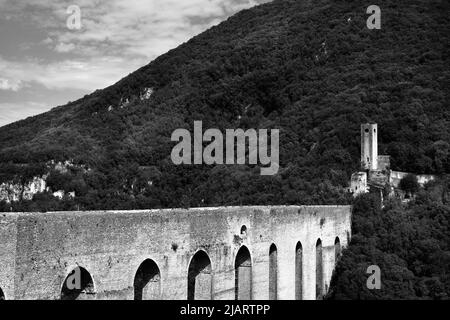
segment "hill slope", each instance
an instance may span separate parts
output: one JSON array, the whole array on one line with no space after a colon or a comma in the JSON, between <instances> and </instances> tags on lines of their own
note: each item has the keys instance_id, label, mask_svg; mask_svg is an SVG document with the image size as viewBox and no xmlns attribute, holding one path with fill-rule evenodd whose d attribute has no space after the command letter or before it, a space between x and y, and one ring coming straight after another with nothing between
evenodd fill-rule
<instances>
[{"instance_id":1,"label":"hill slope","mask_svg":"<svg viewBox=\"0 0 450 320\"><path fill-rule=\"evenodd\" d=\"M87 209L98 209L250 204L343 203L349 201L343 190L351 174L359 165L359 123L374 121L380 125L381 154L391 154L394 168L418 173L450 173L449 47L448 1L381 1L382 30L367 30L367 3L359 1L299 1L281 0L244 11L164 55L110 87L44 114L0 128L0 180L20 180L45 171L42 165L52 160L87 165L91 170L85 171L74 168L66 174L51 174L50 186L56 190L76 191L77 199L65 204L65 209L77 206ZM194 120L203 120L204 128L280 128L280 173L273 177L260 177L258 168L246 166L209 166L175 167L170 160L172 132L178 128L192 128ZM45 210L60 206L44 196Z\"/></svg>"},{"instance_id":2,"label":"hill slope","mask_svg":"<svg viewBox=\"0 0 450 320\"><path fill-rule=\"evenodd\" d=\"M333 300L406 300L417 299L450 300L450 276L448 272L450 268L450 175L443 179L430 184L418 193L415 200L411 202L406 206L395 201L389 201L381 211L378 199L369 194L363 195L355 200L352 218L352 239L349 247L345 249L335 269L327 298ZM367 283L373 284L373 278L368 278L374 272L368 273L369 266L378 266L380 271L379 290L368 289Z\"/></svg>"}]
</instances>

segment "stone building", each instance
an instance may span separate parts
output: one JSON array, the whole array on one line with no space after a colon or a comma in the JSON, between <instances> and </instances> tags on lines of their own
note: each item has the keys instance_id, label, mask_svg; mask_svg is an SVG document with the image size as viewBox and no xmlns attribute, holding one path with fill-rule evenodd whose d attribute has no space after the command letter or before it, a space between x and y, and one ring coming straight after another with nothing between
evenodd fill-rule
<instances>
[{"instance_id":1,"label":"stone building","mask_svg":"<svg viewBox=\"0 0 450 320\"><path fill-rule=\"evenodd\" d=\"M378 155L378 124L367 123L361 125L361 171L352 174L349 191L354 194L354 196L372 191L378 192L384 189L386 185L389 185L390 161L390 156L386 155Z\"/></svg>"},{"instance_id":2,"label":"stone building","mask_svg":"<svg viewBox=\"0 0 450 320\"><path fill-rule=\"evenodd\" d=\"M356 197L357 195L370 192L377 193L383 200L383 195L394 196L399 195L398 189L401 179L410 174L406 172L392 171L390 167L390 155L378 155L378 125L371 123L361 124L361 171L352 174L349 191ZM419 183L422 186L435 179L435 175L416 175Z\"/></svg>"}]
</instances>

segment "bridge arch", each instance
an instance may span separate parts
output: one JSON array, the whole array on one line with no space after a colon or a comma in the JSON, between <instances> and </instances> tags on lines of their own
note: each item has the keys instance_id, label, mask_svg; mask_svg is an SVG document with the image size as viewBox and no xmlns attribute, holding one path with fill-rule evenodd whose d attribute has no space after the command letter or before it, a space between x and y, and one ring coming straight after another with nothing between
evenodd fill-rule
<instances>
[{"instance_id":1,"label":"bridge arch","mask_svg":"<svg viewBox=\"0 0 450 320\"><path fill-rule=\"evenodd\" d=\"M269 300L277 300L278 296L278 252L277 247L274 243L270 246L269 251Z\"/></svg>"},{"instance_id":2,"label":"bridge arch","mask_svg":"<svg viewBox=\"0 0 450 320\"><path fill-rule=\"evenodd\" d=\"M134 300L156 300L160 299L161 293L161 277L160 270L158 266L155 261L150 259L145 259L147 260L143 261L137 270L135 275L133 287L134 289Z\"/></svg>"},{"instance_id":3,"label":"bridge arch","mask_svg":"<svg viewBox=\"0 0 450 320\"><path fill-rule=\"evenodd\" d=\"M1 287L0 288L0 301L5 300L6 300L4 293Z\"/></svg>"},{"instance_id":4,"label":"bridge arch","mask_svg":"<svg viewBox=\"0 0 450 320\"><path fill-rule=\"evenodd\" d=\"M64 281L61 290L61 294L60 296L61 300L91 300L95 299L96 295L95 286L94 281L90 273L83 267L77 266L69 272Z\"/></svg>"},{"instance_id":5,"label":"bridge arch","mask_svg":"<svg viewBox=\"0 0 450 320\"><path fill-rule=\"evenodd\" d=\"M322 242L320 238L319 238L316 243L316 293L316 297L317 301L322 299L324 294L323 279L323 253Z\"/></svg>"},{"instance_id":6,"label":"bridge arch","mask_svg":"<svg viewBox=\"0 0 450 320\"><path fill-rule=\"evenodd\" d=\"M192 258L189 264L188 273L188 283L187 300L212 300L213 281L212 268L212 264L209 256L207 252L203 250L198 250Z\"/></svg>"},{"instance_id":7,"label":"bridge arch","mask_svg":"<svg viewBox=\"0 0 450 320\"><path fill-rule=\"evenodd\" d=\"M336 237L335 242L335 263L336 265L341 255L342 251L342 249L339 237Z\"/></svg>"},{"instance_id":8,"label":"bridge arch","mask_svg":"<svg viewBox=\"0 0 450 320\"><path fill-rule=\"evenodd\" d=\"M249 249L243 244L236 255L235 262L235 300L252 300L252 264L251 255Z\"/></svg>"},{"instance_id":9,"label":"bridge arch","mask_svg":"<svg viewBox=\"0 0 450 320\"><path fill-rule=\"evenodd\" d=\"M303 298L303 248L301 242L299 241L296 246L295 253L295 300L302 300Z\"/></svg>"}]
</instances>

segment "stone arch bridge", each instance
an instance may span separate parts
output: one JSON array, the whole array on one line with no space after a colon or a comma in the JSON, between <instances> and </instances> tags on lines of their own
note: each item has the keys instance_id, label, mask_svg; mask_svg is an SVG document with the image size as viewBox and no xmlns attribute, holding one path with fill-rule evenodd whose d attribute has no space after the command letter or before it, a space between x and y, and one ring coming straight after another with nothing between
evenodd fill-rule
<instances>
[{"instance_id":1,"label":"stone arch bridge","mask_svg":"<svg viewBox=\"0 0 450 320\"><path fill-rule=\"evenodd\" d=\"M302 299L310 300L322 297L327 291L334 267L342 248L349 244L351 232L351 206L293 206L289 207L235 207L138 211L24 213L0 213L0 299L194 299L259 300L276 299L285 300Z\"/></svg>"}]
</instances>

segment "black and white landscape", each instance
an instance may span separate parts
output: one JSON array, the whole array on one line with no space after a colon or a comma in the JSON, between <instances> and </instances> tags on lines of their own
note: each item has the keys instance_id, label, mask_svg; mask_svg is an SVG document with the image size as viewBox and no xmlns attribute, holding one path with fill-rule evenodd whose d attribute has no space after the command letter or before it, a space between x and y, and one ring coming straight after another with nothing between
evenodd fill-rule
<instances>
[{"instance_id":1,"label":"black and white landscape","mask_svg":"<svg viewBox=\"0 0 450 320\"><path fill-rule=\"evenodd\" d=\"M450 139L449 1L435 0L383 0L378 3L336 0L275 0L97 1L22 1L0 0L0 239L4 239L0 253L0 266L5 270L12 266L11 250L18 250L8 239L12 229L23 231L13 216L18 212L54 216L54 212L75 213L77 225L83 212L208 208L304 206L352 206L351 231L345 240L347 220L326 230L333 234L318 259L318 229L328 227L326 219L303 231L311 249L292 244L292 288L276 287L267 276L267 286L253 287L253 296L267 298L258 288L266 289L268 298L300 298L374 300L406 299L447 300L450 296ZM267 264L274 258L270 240L244 229L236 222L236 233L231 245L230 275L234 270L241 246L267 242ZM12 292L19 298L28 296L26 291L1 282L17 283L18 269L12 275L0 270L0 300ZM179 162L173 161L173 151L182 136L173 137L178 129L191 134ZM168 245L169 252L186 251L187 258L215 243L200 243L197 247L183 248L181 242ZM233 143L231 159L226 149L226 130L244 133L243 145ZM299 249L310 260L311 275L303 275L297 271ZM263 282L252 272L245 274L257 286ZM214 274L213 263L196 273ZM27 225L28 231L39 239L39 229ZM207 286L229 288L208 278ZM269 269L283 279L284 268ZM276 168L269 174L262 174L262 166ZM281 209L274 209L273 231ZM196 294L181 287L186 299ZM300 274L304 289L302 293L296 282ZM78 291L88 295L94 286L94 280L88 289ZM54 295L43 298L65 297L60 290ZM200 135L196 135L196 124L202 123ZM132 290L119 298L133 298ZM286 239L295 239L287 227ZM214 290L207 291L207 298L214 298ZM263 151L267 151L267 162L262 161ZM30 296L41 297L35 288ZM62 270L70 271L70 266L61 264ZM381 272L381 280L370 276ZM67 281L64 273L56 281ZM252 138L258 148L252 152Z\"/></svg>"}]
</instances>

